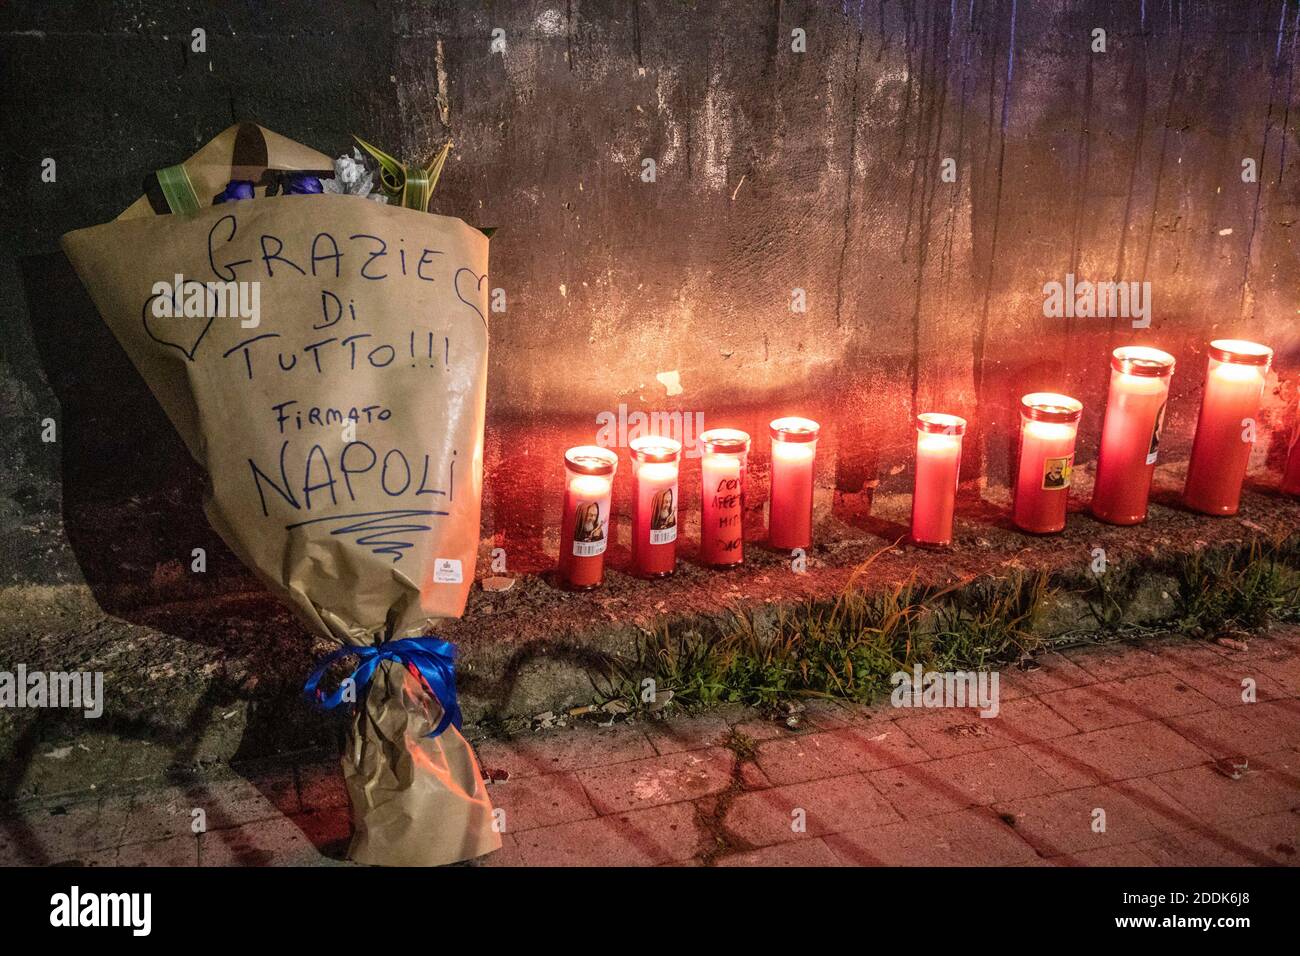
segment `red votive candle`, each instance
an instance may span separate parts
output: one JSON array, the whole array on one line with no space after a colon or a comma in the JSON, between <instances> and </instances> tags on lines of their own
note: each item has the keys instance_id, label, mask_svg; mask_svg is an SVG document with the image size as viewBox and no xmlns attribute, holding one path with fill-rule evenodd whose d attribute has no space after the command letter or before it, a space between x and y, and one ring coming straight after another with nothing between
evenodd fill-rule
<instances>
[{"instance_id":1,"label":"red votive candle","mask_svg":"<svg viewBox=\"0 0 1300 956\"><path fill-rule=\"evenodd\" d=\"M718 567L734 566L743 562L743 516L746 468L750 439L747 433L735 429L721 428L704 431L699 439L703 449L701 461L702 499L700 559L703 563Z\"/></svg>"},{"instance_id":2,"label":"red votive candle","mask_svg":"<svg viewBox=\"0 0 1300 956\"><path fill-rule=\"evenodd\" d=\"M1112 369L1091 510L1099 520L1118 525L1134 525L1146 520L1149 495L1171 378L1175 364L1174 358L1166 352L1142 346L1126 346L1114 350L1111 362Z\"/></svg>"},{"instance_id":3,"label":"red votive candle","mask_svg":"<svg viewBox=\"0 0 1300 956\"><path fill-rule=\"evenodd\" d=\"M1254 421L1259 412L1263 390L1273 353L1269 347L1242 340L1221 339L1210 343L1206 381L1184 491L1184 503L1191 509L1213 515L1231 515L1236 513L1253 443Z\"/></svg>"},{"instance_id":4,"label":"red votive candle","mask_svg":"<svg viewBox=\"0 0 1300 956\"><path fill-rule=\"evenodd\" d=\"M559 571L562 583L570 589L583 590L596 587L603 582L604 560L610 529L610 509L613 478L617 467L617 456L610 450L595 446L578 446L567 450L565 454L566 484L561 532Z\"/></svg>"},{"instance_id":5,"label":"red votive candle","mask_svg":"<svg viewBox=\"0 0 1300 956\"><path fill-rule=\"evenodd\" d=\"M813 477L816 448L820 425L816 422L805 418L787 417L770 422L771 448L771 472L769 514L769 545L782 550L807 549L812 543Z\"/></svg>"},{"instance_id":6,"label":"red votive candle","mask_svg":"<svg viewBox=\"0 0 1300 956\"><path fill-rule=\"evenodd\" d=\"M1281 488L1284 493L1300 496L1300 429L1291 446Z\"/></svg>"},{"instance_id":7,"label":"red votive candle","mask_svg":"<svg viewBox=\"0 0 1300 956\"><path fill-rule=\"evenodd\" d=\"M678 507L678 480L681 443L671 438L644 435L631 441L633 477L633 527L632 552L634 573L644 577L663 577L672 574L675 569Z\"/></svg>"},{"instance_id":8,"label":"red votive candle","mask_svg":"<svg viewBox=\"0 0 1300 956\"><path fill-rule=\"evenodd\" d=\"M917 436L915 476L911 523L911 535L913 543L925 547L947 547L951 542L956 493L958 485L962 443L967 422L961 417L940 413L923 413L916 417Z\"/></svg>"},{"instance_id":9,"label":"red votive candle","mask_svg":"<svg viewBox=\"0 0 1300 956\"><path fill-rule=\"evenodd\" d=\"M1018 472L1012 518L1021 530L1042 534L1056 533L1064 529L1068 491L1071 481L1075 442L1083 404L1071 397L1054 393L1030 393L1021 398L1021 433Z\"/></svg>"}]
</instances>

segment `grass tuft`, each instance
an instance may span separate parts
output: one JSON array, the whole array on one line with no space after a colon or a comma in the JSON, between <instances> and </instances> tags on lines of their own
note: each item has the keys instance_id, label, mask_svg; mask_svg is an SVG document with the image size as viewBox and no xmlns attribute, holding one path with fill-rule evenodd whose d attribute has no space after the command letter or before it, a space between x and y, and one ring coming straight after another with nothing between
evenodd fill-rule
<instances>
[{"instance_id":1,"label":"grass tuft","mask_svg":"<svg viewBox=\"0 0 1300 956\"><path fill-rule=\"evenodd\" d=\"M934 671L984 670L1031 656L1048 641L1041 625L1045 606L1055 592L1044 573L1023 573L939 591L923 589L911 579L888 590L868 590L861 584L869 559L834 600L814 601L775 611L734 610L712 626L665 625L643 639L633 660L615 660L612 694L643 710L646 678L652 679L656 691L672 690L674 702L691 709L722 703L736 703L766 708L797 698L822 698L867 703L891 690L891 675L917 666ZM1273 621L1300 621L1300 534L1280 541L1259 542L1234 550L1196 554L1168 562L1179 582L1179 610L1171 620L1143 624L1125 623L1124 615L1134 587L1133 579L1094 580L1085 591L1092 633L1112 640L1174 630L1194 636L1261 629Z\"/></svg>"},{"instance_id":2,"label":"grass tuft","mask_svg":"<svg viewBox=\"0 0 1300 956\"><path fill-rule=\"evenodd\" d=\"M710 634L695 629L675 632L668 624L644 639L634 660L617 663L619 696L636 708L646 676L653 679L657 690L672 690L674 701L691 708L730 702L767 707L792 698L828 698L866 703L892 688L890 676L920 664L927 670L969 670L1017 660L1039 646L1034 625L1048 590L1045 576L1020 575L1002 582L977 584L962 591L926 592L909 581L886 591L867 593L859 584L860 570L835 600L807 602L795 608L778 610L773 621L759 620L752 611L735 611Z\"/></svg>"},{"instance_id":3,"label":"grass tuft","mask_svg":"<svg viewBox=\"0 0 1300 956\"><path fill-rule=\"evenodd\" d=\"M1295 537L1276 543L1252 542L1248 547L1228 552L1195 553L1181 562L1178 568L1181 614L1180 626L1185 630L1204 633L1232 630L1258 631L1274 620L1300 620L1300 548Z\"/></svg>"}]
</instances>

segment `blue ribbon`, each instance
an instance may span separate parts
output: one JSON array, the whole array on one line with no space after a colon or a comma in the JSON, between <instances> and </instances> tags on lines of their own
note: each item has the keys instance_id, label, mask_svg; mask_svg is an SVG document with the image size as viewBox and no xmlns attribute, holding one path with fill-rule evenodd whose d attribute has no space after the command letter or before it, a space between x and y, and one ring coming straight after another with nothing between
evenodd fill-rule
<instances>
[{"instance_id":1,"label":"blue ribbon","mask_svg":"<svg viewBox=\"0 0 1300 956\"><path fill-rule=\"evenodd\" d=\"M361 661L350 676L359 702L381 661L390 660L416 669L430 694L441 704L443 715L437 726L428 736L437 737L449 726L461 727L462 719L455 686L454 664L455 646L435 637L417 637L397 640L374 646L345 646L323 658L304 686L305 697L325 710L333 710L343 703L343 685L328 695L318 687L326 671L334 662L347 657L358 657Z\"/></svg>"}]
</instances>

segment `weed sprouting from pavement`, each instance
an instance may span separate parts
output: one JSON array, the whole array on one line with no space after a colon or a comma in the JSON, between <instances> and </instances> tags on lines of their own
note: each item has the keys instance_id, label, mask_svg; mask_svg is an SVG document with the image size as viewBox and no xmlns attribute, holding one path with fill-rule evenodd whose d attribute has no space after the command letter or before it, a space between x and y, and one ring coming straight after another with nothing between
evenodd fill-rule
<instances>
[{"instance_id":1,"label":"weed sprouting from pavement","mask_svg":"<svg viewBox=\"0 0 1300 956\"><path fill-rule=\"evenodd\" d=\"M753 760L757 754L757 742L748 735L733 727L724 741L723 746L732 751L738 762Z\"/></svg>"}]
</instances>

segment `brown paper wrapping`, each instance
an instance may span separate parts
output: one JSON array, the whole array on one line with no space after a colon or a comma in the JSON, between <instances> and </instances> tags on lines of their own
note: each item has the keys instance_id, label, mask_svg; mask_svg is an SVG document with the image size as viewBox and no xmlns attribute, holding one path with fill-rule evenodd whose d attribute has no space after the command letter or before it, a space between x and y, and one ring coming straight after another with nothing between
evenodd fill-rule
<instances>
[{"instance_id":1,"label":"brown paper wrapping","mask_svg":"<svg viewBox=\"0 0 1300 956\"><path fill-rule=\"evenodd\" d=\"M491 826L492 810L472 751L453 727L435 738L426 738L441 716L441 709L424 691L420 682L401 666L386 661L377 672L366 705L354 715L348 754L342 759L344 775L353 810L354 832L349 856L356 862L413 866L429 864L430 839L447 862L477 857L500 848L500 836ZM418 750L412 750L411 741L420 741Z\"/></svg>"},{"instance_id":2,"label":"brown paper wrapping","mask_svg":"<svg viewBox=\"0 0 1300 956\"><path fill-rule=\"evenodd\" d=\"M331 169L327 156L247 124L225 131L184 164L204 208L192 217L158 215L144 196L115 221L65 234L63 247L99 310L208 477L204 508L212 525L239 557L318 634L356 646L421 635L435 619L461 616L474 573L479 527L487 350L487 237L461 221L345 195L279 196L208 206L236 169L257 182L261 169ZM353 858L364 863L435 866L481 855L501 845L475 756L454 726L429 739L442 709L417 678L399 664L384 662L356 713L343 765L354 814ZM183 277L181 304L199 283L229 279L259 283L260 323L241 316L159 316L161 282L174 289L177 274Z\"/></svg>"}]
</instances>

